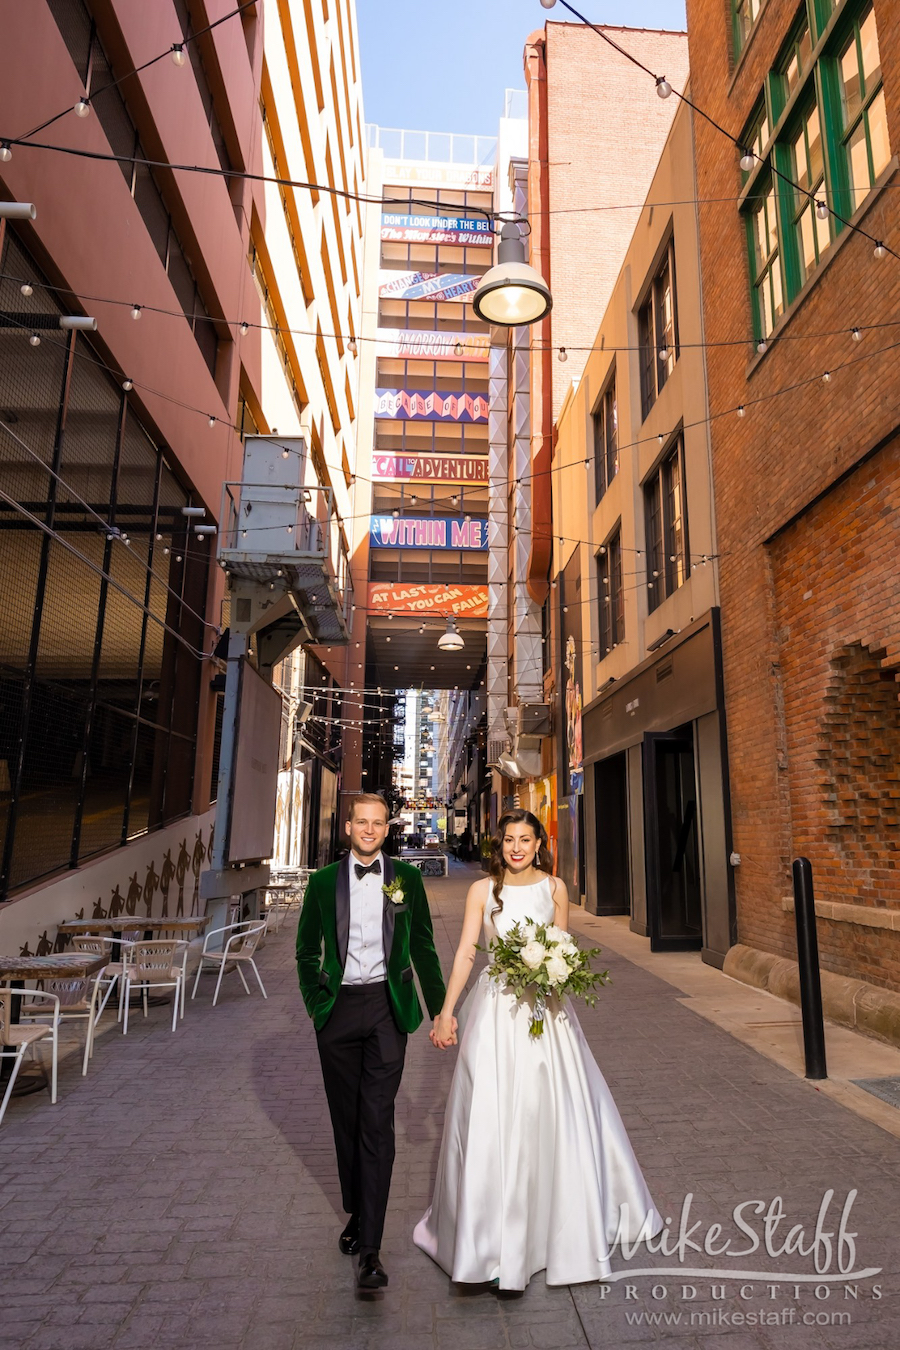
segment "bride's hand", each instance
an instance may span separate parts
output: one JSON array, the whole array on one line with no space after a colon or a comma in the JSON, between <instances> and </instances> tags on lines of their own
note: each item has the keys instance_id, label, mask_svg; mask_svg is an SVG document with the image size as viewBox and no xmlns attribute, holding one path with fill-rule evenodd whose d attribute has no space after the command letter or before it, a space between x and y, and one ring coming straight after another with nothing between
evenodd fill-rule
<instances>
[{"instance_id":1,"label":"bride's hand","mask_svg":"<svg viewBox=\"0 0 900 1350\"><path fill-rule=\"evenodd\" d=\"M429 1034L429 1038L436 1047L442 1050L451 1045L457 1044L457 1032L458 1022L454 1016L439 1014L434 1019L433 1027Z\"/></svg>"}]
</instances>

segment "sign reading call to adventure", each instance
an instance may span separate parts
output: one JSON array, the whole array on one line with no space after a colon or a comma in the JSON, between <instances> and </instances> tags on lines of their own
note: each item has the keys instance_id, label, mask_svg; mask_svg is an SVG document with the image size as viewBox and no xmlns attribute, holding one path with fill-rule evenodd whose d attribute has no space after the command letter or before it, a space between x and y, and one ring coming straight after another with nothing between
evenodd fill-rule
<instances>
[{"instance_id":1,"label":"sign reading call to adventure","mask_svg":"<svg viewBox=\"0 0 900 1350\"><path fill-rule=\"evenodd\" d=\"M401 584L391 585L370 583L368 589L368 612L389 613L427 613L444 616L452 614L486 618L488 611L488 587L478 585L443 585L430 583L417 585Z\"/></svg>"},{"instance_id":2,"label":"sign reading call to adventure","mask_svg":"<svg viewBox=\"0 0 900 1350\"><path fill-rule=\"evenodd\" d=\"M483 519L438 518L434 517L405 518L389 516L371 516L370 529L370 543L373 548L424 549L445 549L485 551L488 546L488 521Z\"/></svg>"},{"instance_id":3,"label":"sign reading call to adventure","mask_svg":"<svg viewBox=\"0 0 900 1350\"><path fill-rule=\"evenodd\" d=\"M443 393L435 391L424 392L390 389L376 389L375 394L375 417L401 420L448 421L463 423L487 423L489 403L487 396L462 393Z\"/></svg>"},{"instance_id":4,"label":"sign reading call to adventure","mask_svg":"<svg viewBox=\"0 0 900 1350\"><path fill-rule=\"evenodd\" d=\"M410 242L430 244L446 244L487 247L493 247L493 231L491 222L486 219L448 218L420 215L407 215L383 212L381 227L381 241L386 242Z\"/></svg>"},{"instance_id":5,"label":"sign reading call to adventure","mask_svg":"<svg viewBox=\"0 0 900 1350\"><path fill-rule=\"evenodd\" d=\"M407 301L419 300L438 301L464 301L476 290L480 280L479 275L425 273L421 272L408 272L399 274L382 273L383 280L379 287L379 298Z\"/></svg>"},{"instance_id":6,"label":"sign reading call to adventure","mask_svg":"<svg viewBox=\"0 0 900 1350\"><path fill-rule=\"evenodd\" d=\"M486 456L397 455L377 453L373 455L373 480L387 482L410 481L459 484L488 483L488 460Z\"/></svg>"}]
</instances>

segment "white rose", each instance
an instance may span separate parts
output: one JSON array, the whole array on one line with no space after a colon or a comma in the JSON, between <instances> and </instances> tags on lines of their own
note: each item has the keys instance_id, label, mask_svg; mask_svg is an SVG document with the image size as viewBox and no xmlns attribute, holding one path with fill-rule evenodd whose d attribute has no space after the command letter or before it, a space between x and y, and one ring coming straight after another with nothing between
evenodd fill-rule
<instances>
[{"instance_id":1,"label":"white rose","mask_svg":"<svg viewBox=\"0 0 900 1350\"><path fill-rule=\"evenodd\" d=\"M541 965L545 958L546 954L546 949L544 945L539 942L532 940L527 943L522 949L520 954L521 958L525 965L532 969L536 969Z\"/></svg>"},{"instance_id":2,"label":"white rose","mask_svg":"<svg viewBox=\"0 0 900 1350\"><path fill-rule=\"evenodd\" d=\"M570 939L570 934L555 925L549 925L546 930L548 940L553 943L560 943Z\"/></svg>"},{"instance_id":3,"label":"white rose","mask_svg":"<svg viewBox=\"0 0 900 1350\"><path fill-rule=\"evenodd\" d=\"M558 949L559 954L563 956L574 956L578 955L579 951L577 944L570 940L559 944Z\"/></svg>"},{"instance_id":4,"label":"white rose","mask_svg":"<svg viewBox=\"0 0 900 1350\"><path fill-rule=\"evenodd\" d=\"M391 893L391 898L394 904L402 904L404 901L404 892L401 890L396 890Z\"/></svg>"},{"instance_id":5,"label":"white rose","mask_svg":"<svg viewBox=\"0 0 900 1350\"><path fill-rule=\"evenodd\" d=\"M536 926L531 922L524 924L521 931L526 941L530 942L534 941L536 934Z\"/></svg>"},{"instance_id":6,"label":"white rose","mask_svg":"<svg viewBox=\"0 0 900 1350\"><path fill-rule=\"evenodd\" d=\"M553 955L546 962L547 975L549 980L552 985L559 985L565 983L570 973L568 964L562 956Z\"/></svg>"}]
</instances>

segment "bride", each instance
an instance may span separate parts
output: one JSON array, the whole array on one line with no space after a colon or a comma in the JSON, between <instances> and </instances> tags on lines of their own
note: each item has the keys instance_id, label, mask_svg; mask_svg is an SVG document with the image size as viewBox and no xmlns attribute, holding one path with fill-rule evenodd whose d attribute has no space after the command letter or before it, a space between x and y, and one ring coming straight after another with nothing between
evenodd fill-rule
<instances>
[{"instance_id":1,"label":"bride","mask_svg":"<svg viewBox=\"0 0 900 1350\"><path fill-rule=\"evenodd\" d=\"M432 1204L414 1230L414 1241L457 1283L497 1283L502 1290L523 1290L534 1273L544 1269L549 1286L601 1280L610 1273L609 1246L613 1241L655 1235L662 1227L611 1094L590 1050L570 1001L549 1000L542 1037L529 1035L530 1007L492 980L489 965L478 977L459 1015L459 1054L449 1094ZM453 1012L471 971L482 930L484 945L519 922L552 923L567 929L569 901L563 881L551 875L545 829L531 812L518 808L504 814L492 842L490 877L478 880L469 888L460 940L442 1009L430 1037L439 1050L458 1043Z\"/></svg>"}]
</instances>

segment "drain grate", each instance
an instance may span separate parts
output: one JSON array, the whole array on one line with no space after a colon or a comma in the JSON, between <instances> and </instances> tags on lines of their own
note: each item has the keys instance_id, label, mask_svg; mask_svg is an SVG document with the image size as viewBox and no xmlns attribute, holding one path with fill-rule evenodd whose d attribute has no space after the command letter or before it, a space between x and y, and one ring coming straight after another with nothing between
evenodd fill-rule
<instances>
[{"instance_id":1,"label":"drain grate","mask_svg":"<svg viewBox=\"0 0 900 1350\"><path fill-rule=\"evenodd\" d=\"M852 1080L854 1084L900 1110L900 1075L880 1078L860 1080Z\"/></svg>"}]
</instances>

